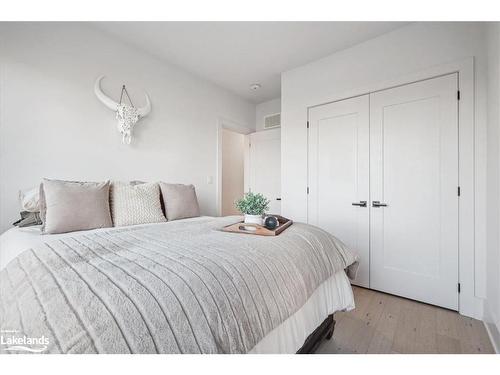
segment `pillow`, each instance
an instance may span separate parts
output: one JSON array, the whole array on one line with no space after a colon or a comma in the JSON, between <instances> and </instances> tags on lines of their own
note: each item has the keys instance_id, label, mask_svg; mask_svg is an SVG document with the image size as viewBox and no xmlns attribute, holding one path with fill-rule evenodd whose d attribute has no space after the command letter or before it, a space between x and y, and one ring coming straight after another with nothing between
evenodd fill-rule
<instances>
[{"instance_id":1,"label":"pillow","mask_svg":"<svg viewBox=\"0 0 500 375\"><path fill-rule=\"evenodd\" d=\"M112 218L114 226L121 226L151 223L165 222L166 220L163 214L160 201L160 191L158 183L145 183L133 184L125 182L113 182L111 186L110 202Z\"/></svg>"},{"instance_id":2,"label":"pillow","mask_svg":"<svg viewBox=\"0 0 500 375\"><path fill-rule=\"evenodd\" d=\"M44 179L40 187L40 211L43 223L42 232L51 234L108 227L112 226L109 204L109 190L110 186L109 181L103 182L75 182Z\"/></svg>"},{"instance_id":3,"label":"pillow","mask_svg":"<svg viewBox=\"0 0 500 375\"><path fill-rule=\"evenodd\" d=\"M163 216L166 217L165 210L165 208L162 195L160 193L160 202L162 210ZM128 183L131 185L135 185L142 184L146 183L146 182L139 180L133 180Z\"/></svg>"},{"instance_id":4,"label":"pillow","mask_svg":"<svg viewBox=\"0 0 500 375\"><path fill-rule=\"evenodd\" d=\"M19 190L19 199L22 211L35 212L40 212L39 199L39 186L23 191Z\"/></svg>"},{"instance_id":5,"label":"pillow","mask_svg":"<svg viewBox=\"0 0 500 375\"><path fill-rule=\"evenodd\" d=\"M14 226L21 227L27 227L41 225L42 223L41 217L39 212L35 212L24 211L20 212L20 217L22 218L13 223Z\"/></svg>"},{"instance_id":6,"label":"pillow","mask_svg":"<svg viewBox=\"0 0 500 375\"><path fill-rule=\"evenodd\" d=\"M200 212L194 185L170 184L160 182L160 186L167 218L169 221L186 218L196 217L200 216Z\"/></svg>"}]
</instances>

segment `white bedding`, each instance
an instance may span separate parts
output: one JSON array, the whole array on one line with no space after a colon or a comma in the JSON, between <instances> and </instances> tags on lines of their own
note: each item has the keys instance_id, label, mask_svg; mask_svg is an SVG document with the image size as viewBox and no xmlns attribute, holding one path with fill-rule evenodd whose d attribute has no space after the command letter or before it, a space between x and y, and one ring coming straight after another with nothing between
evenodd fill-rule
<instances>
[{"instance_id":1,"label":"white bedding","mask_svg":"<svg viewBox=\"0 0 500 375\"><path fill-rule=\"evenodd\" d=\"M349 280L344 271L338 271L321 284L317 288L301 308L266 335L251 349L249 353L294 353L302 346L307 336L313 332L329 314L343 310L350 310L354 308L354 302L353 295ZM41 235L39 228L33 227L29 228L12 228L0 236L0 270L4 269L9 262L26 249L33 248L49 240L54 240L74 236L76 233L69 233L53 235ZM109 228L90 230L85 233L97 233L109 230ZM183 221L191 221L203 220L207 218L184 219ZM167 225L170 223L162 223L160 224L147 224L143 226Z\"/></svg>"},{"instance_id":2,"label":"white bedding","mask_svg":"<svg viewBox=\"0 0 500 375\"><path fill-rule=\"evenodd\" d=\"M25 228L13 227L0 235L0 272L13 259L22 252L27 249L36 247L46 241L72 237L81 233L96 233L108 231L111 228L103 228L85 231L64 233L60 234L41 234L41 226L23 227ZM157 223L155 224L148 224L136 225L133 227L140 227L162 225L167 223ZM201 220L207 217L195 217L197 218L184 219L181 221L194 221Z\"/></svg>"}]
</instances>

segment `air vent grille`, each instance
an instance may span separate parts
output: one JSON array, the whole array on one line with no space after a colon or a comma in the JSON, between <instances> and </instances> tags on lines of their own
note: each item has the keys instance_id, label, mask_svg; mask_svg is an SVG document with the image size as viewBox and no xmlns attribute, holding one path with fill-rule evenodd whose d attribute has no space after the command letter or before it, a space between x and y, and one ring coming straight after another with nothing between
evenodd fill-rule
<instances>
[{"instance_id":1,"label":"air vent grille","mask_svg":"<svg viewBox=\"0 0 500 375\"><path fill-rule=\"evenodd\" d=\"M275 114L264 117L264 128L266 129L278 127L281 125L281 114L279 113L277 114Z\"/></svg>"}]
</instances>

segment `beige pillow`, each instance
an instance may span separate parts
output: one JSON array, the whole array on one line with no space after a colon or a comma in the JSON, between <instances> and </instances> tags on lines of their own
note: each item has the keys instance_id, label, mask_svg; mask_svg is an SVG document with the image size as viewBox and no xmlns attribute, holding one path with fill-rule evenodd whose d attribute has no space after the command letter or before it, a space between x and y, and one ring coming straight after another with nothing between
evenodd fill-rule
<instances>
[{"instance_id":1,"label":"beige pillow","mask_svg":"<svg viewBox=\"0 0 500 375\"><path fill-rule=\"evenodd\" d=\"M103 182L75 182L44 179L40 187L40 208L41 216L43 223L42 232L51 234L108 227L112 227L109 204L109 181Z\"/></svg>"},{"instance_id":2,"label":"beige pillow","mask_svg":"<svg viewBox=\"0 0 500 375\"><path fill-rule=\"evenodd\" d=\"M200 212L194 185L170 184L160 182L160 186L166 214L168 221L186 218L196 217L200 216Z\"/></svg>"},{"instance_id":3,"label":"beige pillow","mask_svg":"<svg viewBox=\"0 0 500 375\"><path fill-rule=\"evenodd\" d=\"M112 182L111 188L110 201L112 218L114 226L123 226L150 223L165 222L166 220L163 214L160 199L160 191L158 183L145 183L133 184L126 182Z\"/></svg>"}]
</instances>

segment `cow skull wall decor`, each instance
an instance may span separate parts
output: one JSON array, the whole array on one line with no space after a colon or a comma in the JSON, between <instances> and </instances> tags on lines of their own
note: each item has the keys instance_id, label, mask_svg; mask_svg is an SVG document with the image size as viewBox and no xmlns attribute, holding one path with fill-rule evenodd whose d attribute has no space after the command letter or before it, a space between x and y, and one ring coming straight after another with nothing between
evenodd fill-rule
<instances>
[{"instance_id":1,"label":"cow skull wall decor","mask_svg":"<svg viewBox=\"0 0 500 375\"><path fill-rule=\"evenodd\" d=\"M122 136L123 143L130 144L132 137L132 132L135 124L142 118L148 115L151 110L151 103L147 92L145 95L146 99L146 103L144 107L138 108L134 106L129 98L130 105L122 103L123 92L128 96L125 86L122 87L122 97L120 98L120 102L116 102L105 94L100 87L100 83L104 76L99 76L95 82L94 90L97 97L104 105L115 112L118 123L117 127Z\"/></svg>"}]
</instances>

